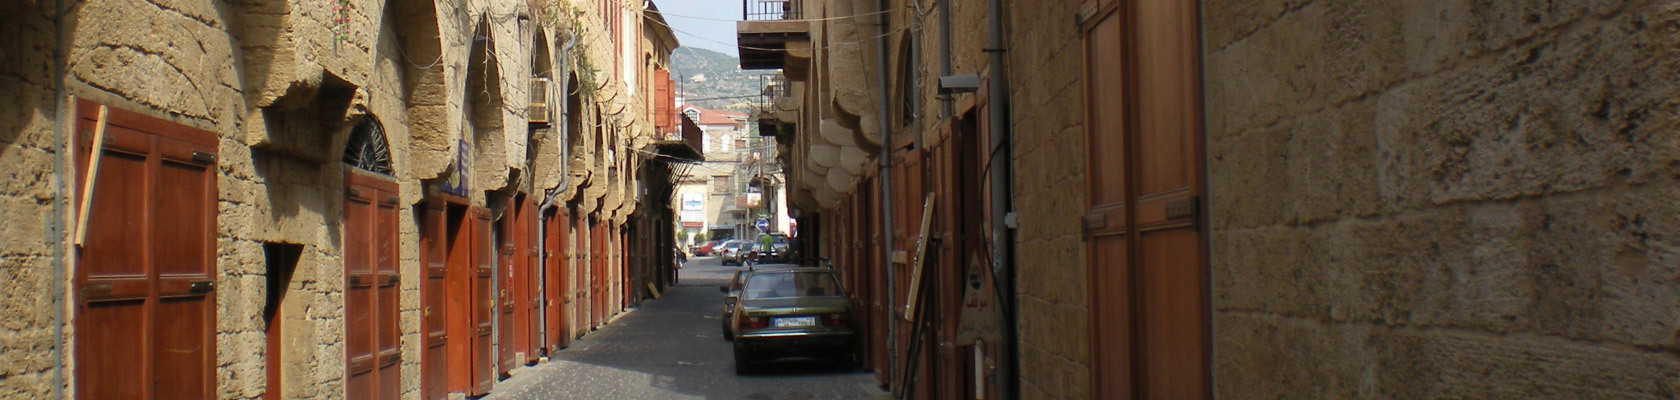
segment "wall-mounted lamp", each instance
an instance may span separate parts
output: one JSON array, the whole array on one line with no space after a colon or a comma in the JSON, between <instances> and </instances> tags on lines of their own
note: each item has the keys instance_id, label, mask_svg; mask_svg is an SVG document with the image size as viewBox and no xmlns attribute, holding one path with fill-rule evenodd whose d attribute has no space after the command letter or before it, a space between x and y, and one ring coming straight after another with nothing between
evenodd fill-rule
<instances>
[{"instance_id":1,"label":"wall-mounted lamp","mask_svg":"<svg viewBox=\"0 0 1680 400\"><path fill-rule=\"evenodd\" d=\"M952 95L966 93L971 93L977 91L980 85L980 80L978 76L973 74L961 75L943 76L939 78L939 95Z\"/></svg>"}]
</instances>

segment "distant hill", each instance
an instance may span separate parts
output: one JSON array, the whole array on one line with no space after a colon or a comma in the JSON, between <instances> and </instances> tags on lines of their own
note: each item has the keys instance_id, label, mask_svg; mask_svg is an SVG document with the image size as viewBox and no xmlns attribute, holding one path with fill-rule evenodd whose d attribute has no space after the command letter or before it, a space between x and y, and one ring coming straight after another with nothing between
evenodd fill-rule
<instances>
[{"instance_id":1,"label":"distant hill","mask_svg":"<svg viewBox=\"0 0 1680 400\"><path fill-rule=\"evenodd\" d=\"M672 53L671 70L680 92L690 103L712 109L744 111L758 100L757 96L761 90L760 75L777 73L775 70L751 71L741 70L736 56L705 49L692 47L680 47Z\"/></svg>"}]
</instances>

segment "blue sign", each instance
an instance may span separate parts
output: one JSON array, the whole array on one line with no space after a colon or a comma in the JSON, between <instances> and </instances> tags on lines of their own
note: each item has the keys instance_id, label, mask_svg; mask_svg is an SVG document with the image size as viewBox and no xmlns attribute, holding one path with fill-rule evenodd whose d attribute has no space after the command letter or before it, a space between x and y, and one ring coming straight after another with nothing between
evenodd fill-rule
<instances>
[{"instance_id":1,"label":"blue sign","mask_svg":"<svg viewBox=\"0 0 1680 400\"><path fill-rule=\"evenodd\" d=\"M756 228L762 232L767 232L769 228L769 222L763 219L759 219L755 224Z\"/></svg>"},{"instance_id":2,"label":"blue sign","mask_svg":"<svg viewBox=\"0 0 1680 400\"><path fill-rule=\"evenodd\" d=\"M469 192L468 171L470 171L468 164L468 155L469 148L466 140L460 140L457 153L453 164L445 174L446 178L440 185L440 191L451 194L464 197L469 196Z\"/></svg>"}]
</instances>

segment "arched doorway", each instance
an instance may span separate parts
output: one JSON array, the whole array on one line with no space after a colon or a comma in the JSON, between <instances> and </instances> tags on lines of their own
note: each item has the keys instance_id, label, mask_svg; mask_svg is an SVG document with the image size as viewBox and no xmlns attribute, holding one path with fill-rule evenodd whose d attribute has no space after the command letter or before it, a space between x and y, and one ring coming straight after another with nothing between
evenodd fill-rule
<instances>
[{"instance_id":1,"label":"arched doorway","mask_svg":"<svg viewBox=\"0 0 1680 400\"><path fill-rule=\"evenodd\" d=\"M398 197L398 186L394 178L390 148L382 125L371 115L352 126L343 153L345 191L343 231L343 256L345 275L346 394L348 398L371 399L397 399L401 391L399 308Z\"/></svg>"}]
</instances>

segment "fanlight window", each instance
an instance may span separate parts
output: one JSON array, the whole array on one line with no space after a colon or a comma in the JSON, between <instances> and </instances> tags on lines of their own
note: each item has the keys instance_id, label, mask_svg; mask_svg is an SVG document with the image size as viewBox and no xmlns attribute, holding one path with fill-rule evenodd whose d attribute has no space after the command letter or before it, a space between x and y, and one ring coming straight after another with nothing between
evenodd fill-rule
<instances>
[{"instance_id":1,"label":"fanlight window","mask_svg":"<svg viewBox=\"0 0 1680 400\"><path fill-rule=\"evenodd\" d=\"M351 130L342 161L347 165L371 172L393 177L390 149L384 132L380 124L371 117L367 117L360 122Z\"/></svg>"}]
</instances>

